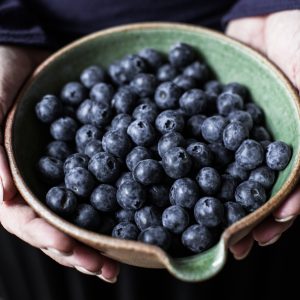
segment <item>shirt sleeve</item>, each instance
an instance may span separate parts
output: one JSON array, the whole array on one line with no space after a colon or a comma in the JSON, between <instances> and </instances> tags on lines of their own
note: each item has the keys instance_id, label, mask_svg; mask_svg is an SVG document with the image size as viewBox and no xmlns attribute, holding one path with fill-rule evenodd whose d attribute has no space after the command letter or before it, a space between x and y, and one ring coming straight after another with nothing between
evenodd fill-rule
<instances>
[{"instance_id":1,"label":"shirt sleeve","mask_svg":"<svg viewBox=\"0 0 300 300\"><path fill-rule=\"evenodd\" d=\"M0 0L0 44L11 44L33 46L44 47L48 47L47 37L41 26L38 23L35 17L31 14L29 9L25 5L22 0Z\"/></svg>"},{"instance_id":2,"label":"shirt sleeve","mask_svg":"<svg viewBox=\"0 0 300 300\"><path fill-rule=\"evenodd\" d=\"M235 19L241 18L268 14L276 12L285 10L289 10L300 9L300 0L241 0L236 3L228 13L224 17L222 22L226 24L229 21Z\"/></svg>"}]
</instances>

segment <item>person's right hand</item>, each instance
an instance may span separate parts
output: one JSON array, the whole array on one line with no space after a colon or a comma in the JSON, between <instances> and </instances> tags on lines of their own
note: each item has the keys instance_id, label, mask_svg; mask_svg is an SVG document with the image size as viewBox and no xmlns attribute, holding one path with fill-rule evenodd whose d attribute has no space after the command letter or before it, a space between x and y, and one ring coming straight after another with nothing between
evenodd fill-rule
<instances>
[{"instance_id":1,"label":"person's right hand","mask_svg":"<svg viewBox=\"0 0 300 300\"><path fill-rule=\"evenodd\" d=\"M81 244L58 230L37 215L25 202L17 191L14 185L3 144L3 137L0 131L0 221L3 227L8 231L34 247L40 248L43 252L62 265L75 268L79 271L91 275L95 275L104 280L112 283L116 282L119 270L116 262L101 255L95 250ZM0 46L0 124L3 125L5 117L22 84L37 64L41 62L48 54L46 51L8 46Z\"/></svg>"}]
</instances>

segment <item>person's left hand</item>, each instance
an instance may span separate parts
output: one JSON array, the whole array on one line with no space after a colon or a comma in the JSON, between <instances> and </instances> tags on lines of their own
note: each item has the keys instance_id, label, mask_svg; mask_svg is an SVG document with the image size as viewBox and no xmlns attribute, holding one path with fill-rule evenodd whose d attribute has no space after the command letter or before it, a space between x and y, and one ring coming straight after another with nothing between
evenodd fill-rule
<instances>
[{"instance_id":1,"label":"person's left hand","mask_svg":"<svg viewBox=\"0 0 300 300\"><path fill-rule=\"evenodd\" d=\"M268 16L244 18L232 21L227 25L226 33L230 36L256 49L266 56L278 66L286 75L297 89L300 90L300 10L295 10L291 11L285 11L268 15ZM265 246L273 244L279 239L283 232L289 228L295 219L300 213L300 185L273 214L273 215L256 227L251 233L236 244L230 247L230 249L236 259L242 259L246 257L250 251L254 242L257 241L260 246Z\"/></svg>"}]
</instances>

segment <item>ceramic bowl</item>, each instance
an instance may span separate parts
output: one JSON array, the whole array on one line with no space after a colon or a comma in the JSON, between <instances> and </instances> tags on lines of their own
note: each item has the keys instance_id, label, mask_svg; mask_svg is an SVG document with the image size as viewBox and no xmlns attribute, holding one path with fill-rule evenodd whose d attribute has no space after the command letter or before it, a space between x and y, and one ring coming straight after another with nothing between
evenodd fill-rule
<instances>
[{"instance_id":1,"label":"ceramic bowl","mask_svg":"<svg viewBox=\"0 0 300 300\"><path fill-rule=\"evenodd\" d=\"M55 53L39 66L27 81L18 96L14 106L8 117L5 134L5 143L14 180L19 191L31 207L51 224L77 240L98 250L104 255L127 264L149 268L165 268L176 277L185 281L201 281L209 278L218 272L225 263L229 245L243 238L255 226L270 214L282 202L295 185L299 175L299 148L300 136L299 99L291 85L278 69L262 56L250 48L219 33L198 27L171 23L145 23L118 27L94 33L74 42ZM159 248L138 242L120 240L82 229L66 221L55 214L45 206L43 200L45 191L35 170L35 165L46 144L45 135L46 129L36 120L34 106L45 93L58 93L64 83L77 79L82 69L92 64L99 64L105 67L126 54L136 52L144 47L152 47L165 52L177 41L185 42L196 48L215 73L218 79L224 83L236 81L247 86L254 100L265 112L267 125L275 139L284 141L293 148L293 156L287 168L280 173L272 191L271 199L260 208L225 230L217 244L204 253L180 259L171 257Z\"/></svg>"}]
</instances>

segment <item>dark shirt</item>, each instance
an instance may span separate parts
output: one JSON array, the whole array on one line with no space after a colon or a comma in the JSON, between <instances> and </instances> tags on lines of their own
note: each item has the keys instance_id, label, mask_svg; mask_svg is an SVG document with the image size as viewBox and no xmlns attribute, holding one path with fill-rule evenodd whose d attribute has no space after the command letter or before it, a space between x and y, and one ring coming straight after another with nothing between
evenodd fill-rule
<instances>
[{"instance_id":1,"label":"dark shirt","mask_svg":"<svg viewBox=\"0 0 300 300\"><path fill-rule=\"evenodd\" d=\"M300 0L242 0L238 1L232 0L163 0L157 1L147 0L26 0L0 0L0 43L38 46L51 48L55 49L83 35L105 28L122 24L151 21L171 21L188 23L210 27L218 30L222 30L222 19L223 24L230 20L247 16L260 15L282 10L300 8Z\"/></svg>"}]
</instances>

